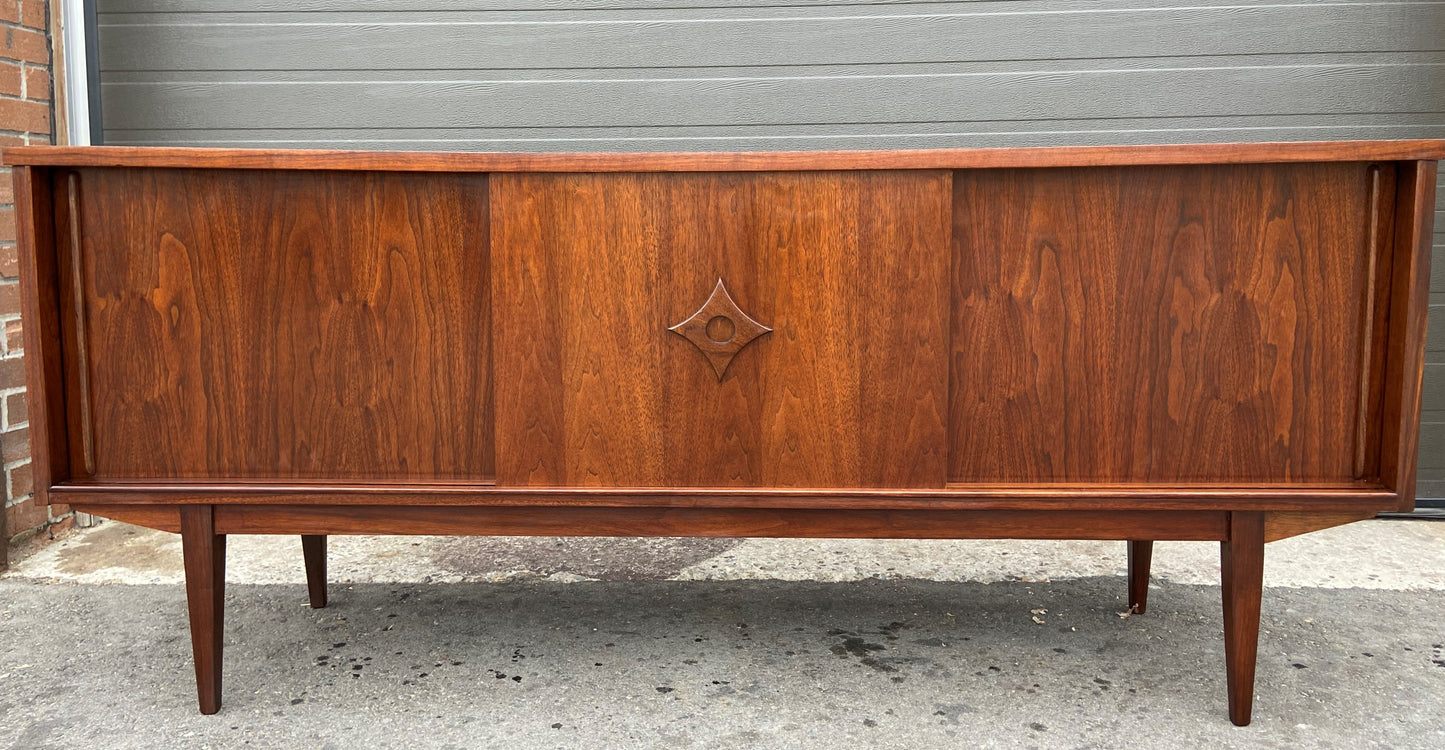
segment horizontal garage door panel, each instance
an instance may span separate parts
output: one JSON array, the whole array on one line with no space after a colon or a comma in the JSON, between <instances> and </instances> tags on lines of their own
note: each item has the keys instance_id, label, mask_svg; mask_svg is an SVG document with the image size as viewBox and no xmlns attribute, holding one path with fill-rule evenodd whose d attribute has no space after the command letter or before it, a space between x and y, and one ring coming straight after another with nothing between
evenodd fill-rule
<instances>
[{"instance_id":1,"label":"horizontal garage door panel","mask_svg":"<svg viewBox=\"0 0 1445 750\"><path fill-rule=\"evenodd\" d=\"M596 125L628 126L786 123L895 122L901 117L945 121L1035 118L1159 117L1205 115L1354 112L1374 106L1413 112L1445 99L1445 61L1419 66L1320 66L1030 73L898 76L885 79L873 76L572 80L159 83L112 83L103 88L104 115L108 128L189 128L227 125L257 128L308 127L351 128ZM166 102L161 110L132 106L134 101ZM1241 89L1252 92L1248 99L1236 96Z\"/></svg>"},{"instance_id":2,"label":"horizontal garage door panel","mask_svg":"<svg viewBox=\"0 0 1445 750\"><path fill-rule=\"evenodd\" d=\"M1048 9L1002 14L988 4L973 3L887 9L792 8L698 9L659 16L656 11L616 12L560 22L536 13L411 13L400 26L353 18L355 13L317 13L282 25L253 14L218 22L198 14L118 19L101 40L108 70L337 70L399 67L409 69L485 69L679 67L958 62L971 61L1242 54L1371 52L1383 49L1426 51L1439 49L1445 25L1431 6L1281 5L1253 8L1135 9L1122 24L1118 12Z\"/></svg>"}]
</instances>

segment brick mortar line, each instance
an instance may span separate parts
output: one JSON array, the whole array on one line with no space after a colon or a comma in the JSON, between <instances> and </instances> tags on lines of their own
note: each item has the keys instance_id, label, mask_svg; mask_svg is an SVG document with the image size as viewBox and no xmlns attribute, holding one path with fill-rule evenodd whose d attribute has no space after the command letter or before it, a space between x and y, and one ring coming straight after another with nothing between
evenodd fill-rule
<instances>
[{"instance_id":1,"label":"brick mortar line","mask_svg":"<svg viewBox=\"0 0 1445 750\"><path fill-rule=\"evenodd\" d=\"M3 432L28 428L28 412L27 419L21 422L12 423L10 420L10 412L9 401L11 395L24 395L25 391L25 387L21 387L4 391L0 391L0 425L3 425Z\"/></svg>"},{"instance_id":2,"label":"brick mortar line","mask_svg":"<svg viewBox=\"0 0 1445 750\"><path fill-rule=\"evenodd\" d=\"M9 498L14 496L14 487L13 472L17 469L31 464L31 460L28 456L26 459L9 463L4 466L4 485L6 497ZM24 502L25 498L34 498L34 492L32 487L32 491L19 498L16 503ZM7 508L9 504L7 500Z\"/></svg>"}]
</instances>

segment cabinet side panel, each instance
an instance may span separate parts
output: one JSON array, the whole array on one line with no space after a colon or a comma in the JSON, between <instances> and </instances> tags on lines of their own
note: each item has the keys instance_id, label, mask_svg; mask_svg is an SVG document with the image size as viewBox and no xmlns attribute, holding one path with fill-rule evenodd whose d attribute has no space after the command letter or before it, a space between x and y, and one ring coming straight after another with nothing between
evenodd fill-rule
<instances>
[{"instance_id":1,"label":"cabinet side panel","mask_svg":"<svg viewBox=\"0 0 1445 750\"><path fill-rule=\"evenodd\" d=\"M1370 165L1352 163L972 171L954 174L954 354L951 387L951 473L954 481L1105 482L1328 482L1354 479L1369 251Z\"/></svg>"},{"instance_id":2,"label":"cabinet side panel","mask_svg":"<svg viewBox=\"0 0 1445 750\"><path fill-rule=\"evenodd\" d=\"M66 415L62 366L62 332L51 181L51 171L45 168L15 167L12 171L14 183L17 249L19 265L29 428L31 439L33 483L37 503L47 503L50 486L69 477Z\"/></svg>"},{"instance_id":3,"label":"cabinet side panel","mask_svg":"<svg viewBox=\"0 0 1445 750\"><path fill-rule=\"evenodd\" d=\"M1401 496L1399 510L1410 511L1414 505L1419 443L1419 429L1429 293L1431 238L1434 216L1437 163L1432 161L1400 163L1395 220L1394 253L1385 372L1382 439L1380 453L1381 479Z\"/></svg>"},{"instance_id":4,"label":"cabinet side panel","mask_svg":"<svg viewBox=\"0 0 1445 750\"><path fill-rule=\"evenodd\" d=\"M77 174L84 310L78 337L88 354L88 398L97 479L156 478L482 480L493 476L487 187L485 175L134 169L84 169Z\"/></svg>"}]
</instances>

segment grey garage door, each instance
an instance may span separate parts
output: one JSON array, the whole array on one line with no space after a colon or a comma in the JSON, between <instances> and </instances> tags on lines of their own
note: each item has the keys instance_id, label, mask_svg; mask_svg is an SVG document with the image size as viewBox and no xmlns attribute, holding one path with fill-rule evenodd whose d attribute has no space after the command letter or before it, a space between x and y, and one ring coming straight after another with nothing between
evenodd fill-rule
<instances>
[{"instance_id":1,"label":"grey garage door","mask_svg":"<svg viewBox=\"0 0 1445 750\"><path fill-rule=\"evenodd\" d=\"M97 0L103 135L112 144L473 150L719 150L884 148L1445 137L1445 3L1214 0L983 0L943 2L916 0ZM1422 497L1445 498L1445 216L1438 212L1419 490Z\"/></svg>"}]
</instances>

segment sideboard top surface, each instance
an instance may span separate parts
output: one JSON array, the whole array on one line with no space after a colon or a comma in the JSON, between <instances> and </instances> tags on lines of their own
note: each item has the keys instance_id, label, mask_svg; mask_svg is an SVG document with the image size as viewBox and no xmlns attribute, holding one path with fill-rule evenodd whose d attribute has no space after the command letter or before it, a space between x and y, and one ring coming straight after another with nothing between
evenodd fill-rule
<instances>
[{"instance_id":1,"label":"sideboard top surface","mask_svg":"<svg viewBox=\"0 0 1445 750\"><path fill-rule=\"evenodd\" d=\"M123 167L199 167L249 169L493 172L762 171L1015 168L1348 161L1445 160L1445 140L1398 140L1394 141L1358 141L962 149L861 151L644 153L478 153L233 149L168 147L25 146L3 149L4 165Z\"/></svg>"}]
</instances>

